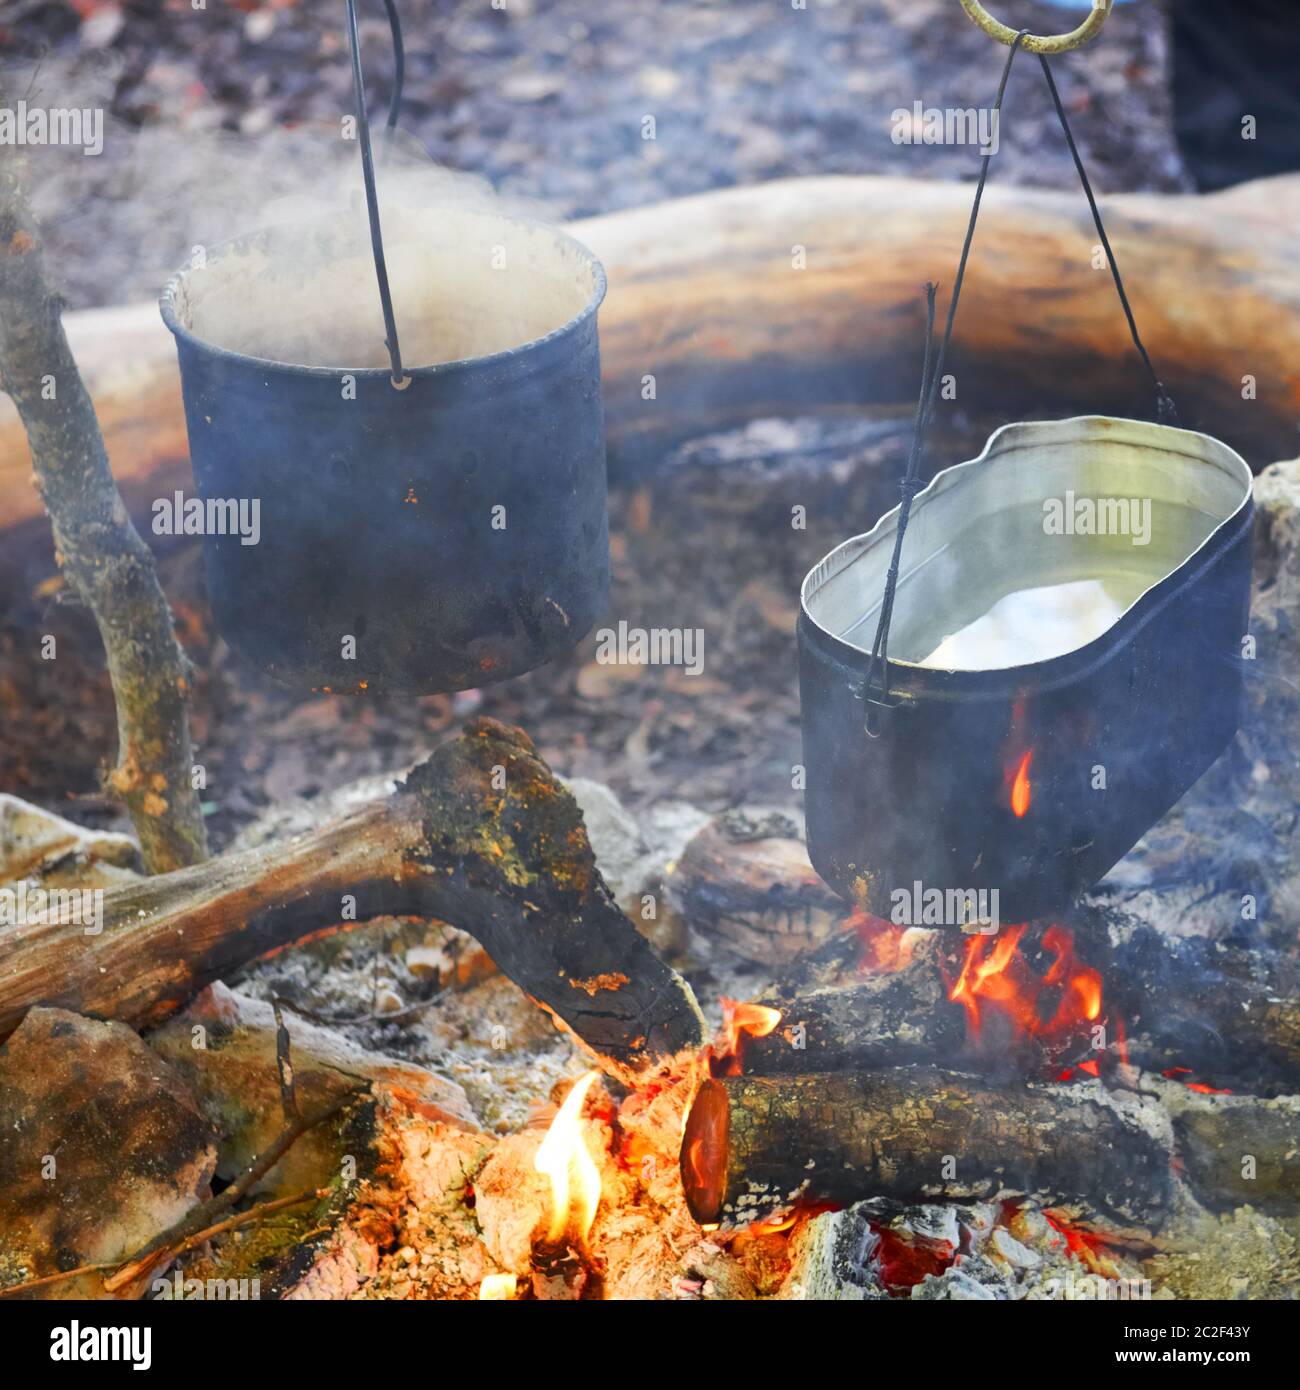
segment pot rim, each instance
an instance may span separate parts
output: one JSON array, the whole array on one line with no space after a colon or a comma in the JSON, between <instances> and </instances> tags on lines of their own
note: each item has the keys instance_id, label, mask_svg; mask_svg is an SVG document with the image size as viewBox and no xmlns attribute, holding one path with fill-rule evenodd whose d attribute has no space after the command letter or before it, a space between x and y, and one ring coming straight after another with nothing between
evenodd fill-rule
<instances>
[{"instance_id":1,"label":"pot rim","mask_svg":"<svg viewBox=\"0 0 1300 1390\"><path fill-rule=\"evenodd\" d=\"M1146 589L1098 636L1072 650L1036 661L989 669L932 667L890 656L887 667L903 677L905 688L897 690L891 679L889 695L907 702L919 695L955 694L958 681L967 695L1000 696L1008 684L1024 679L1019 673L1031 673L1036 684L1074 678L1107 657L1117 635L1136 622L1141 627L1184 572L1200 573L1209 553L1252 507L1254 476L1242 456L1218 438L1201 432L1124 417L1081 415L1058 420L1010 422L994 431L977 457L940 469L914 499L914 508L949 478L985 463L1004 438L1051 432L1054 443L1080 442L1113 425L1131 426L1158 439L1205 440L1225 463L1239 468L1243 489L1241 500L1179 563ZM824 627L813 614L808 604L822 586L883 538L883 529L900 511L898 503L880 516L871 529L846 539L823 556L806 574L800 589L800 626L806 625L819 646L829 646L842 664L865 669L871 653ZM1164 451L1207 462L1206 450L1164 446Z\"/></svg>"},{"instance_id":2,"label":"pot rim","mask_svg":"<svg viewBox=\"0 0 1300 1390\"><path fill-rule=\"evenodd\" d=\"M536 219L479 209L468 209L470 216L483 216L545 232L578 251L592 267L593 283L590 299L576 315L548 333L494 353L423 366L403 365L404 375L415 380L440 379L507 364L576 332L588 320L594 318L607 293L608 279L603 264L591 249L564 229ZM176 295L185 277L193 272L193 267L181 267L171 275L159 296L159 308L164 324L177 340L215 359L261 370L270 369L290 375L336 381L341 372L366 382L392 381L391 367L315 366L262 357L221 346L199 336L180 322L176 309ZM209 250L210 257L228 252L272 231L285 229L295 224L271 224L226 240Z\"/></svg>"}]
</instances>

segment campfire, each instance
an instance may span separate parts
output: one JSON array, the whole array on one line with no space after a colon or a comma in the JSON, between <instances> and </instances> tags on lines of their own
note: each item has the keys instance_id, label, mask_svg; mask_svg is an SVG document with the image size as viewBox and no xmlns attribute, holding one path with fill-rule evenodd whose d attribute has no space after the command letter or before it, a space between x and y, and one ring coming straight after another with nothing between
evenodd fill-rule
<instances>
[{"instance_id":1,"label":"campfire","mask_svg":"<svg viewBox=\"0 0 1300 1390\"><path fill-rule=\"evenodd\" d=\"M968 216L971 190L850 180L749 187L598 219L574 236L497 205L428 208L379 195L392 171L371 149L355 4L348 5L362 159L350 221L287 219L195 253L171 284L131 395L104 319L82 393L21 189L1 179L0 296L0 369L24 429L0 415L0 491L35 474L41 497L19 527L0 709L82 780L39 770L0 798L0 1298L573 1301L943 1301L1294 1297L1300 1289L1300 953L1294 943L1300 707L1300 460L1256 471L1236 448L1293 439L1294 273L1265 190L1216 204L1116 200L1117 241L1148 285L1121 303L1135 346L1114 346L1065 286L1043 324L1002 313L1029 244L1035 285L1088 258L1094 230L1121 285L1099 209L1021 190L989 201L957 356L922 278ZM1246 426L1235 376L1243 322L1260 323L1260 407ZM1202 352L1150 307L1177 264ZM1052 416L1083 401L1134 413L1133 361L1153 378L1145 413ZM118 760L93 792L90 746L89 728L119 733ZM1153 358L1165 362L1197 429L1179 427ZM92 405L127 458L115 482ZM153 491L165 545L141 535ZM801 276L771 273L790 245ZM1242 262L1259 239L1258 289Z\"/></svg>"},{"instance_id":2,"label":"campfire","mask_svg":"<svg viewBox=\"0 0 1300 1390\"><path fill-rule=\"evenodd\" d=\"M278 846L104 889L100 932L32 917L15 929L0 1001L11 1070L36 1050L77 1046L86 1012L153 1028L149 1045L187 1092L206 1097L190 1163L239 1179L125 1262L36 1276L175 1290L260 1280L282 1294L456 1297L487 1301L745 1297L1143 1297L1154 1279L1189 1278L1185 1263L1220 1214L1248 1206L1267 1221L1292 1208L1297 1111L1288 1091L1300 1059L1295 986L1286 960L1175 935L1101 903L1077 905L1063 920L964 929L896 924L859 910L827 923L819 944L795 953L764 991L708 1000L708 1027L686 982L653 953L613 900L597 868L578 805L520 732L481 719L381 799ZM423 920L454 915L493 955L466 983L514 976L573 1057L532 1114L493 1134L477 1123L460 1087L340 1042L323 1021L287 999L272 1006L219 984L219 974L270 949L268 984L336 887L346 885L366 908ZM684 903L705 870L715 905L729 892L715 859L688 850L667 867ZM31 863L66 851L76 829L23 823ZM269 1245L242 1232L288 1204L300 1213ZM113 1022L114 1046L144 1049L131 1031ZM235 1125L212 1151L201 1124ZM207 955L174 948L201 930ZM750 846L771 863L771 838L739 842ZM77 963L59 947L76 936Z\"/></svg>"}]
</instances>

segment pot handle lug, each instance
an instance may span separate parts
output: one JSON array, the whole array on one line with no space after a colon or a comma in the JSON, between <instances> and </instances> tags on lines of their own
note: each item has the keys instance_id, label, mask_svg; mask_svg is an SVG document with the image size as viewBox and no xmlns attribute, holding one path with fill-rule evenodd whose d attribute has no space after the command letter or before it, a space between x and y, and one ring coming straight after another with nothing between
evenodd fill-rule
<instances>
[{"instance_id":1,"label":"pot handle lug","mask_svg":"<svg viewBox=\"0 0 1300 1390\"><path fill-rule=\"evenodd\" d=\"M864 704L863 725L864 731L869 738L874 739L881 737L883 730L880 711L896 709L902 703L899 699L891 697L888 690L888 672L886 667L883 673L883 683L876 693L872 693L873 674L869 672L861 687L861 695Z\"/></svg>"}]
</instances>

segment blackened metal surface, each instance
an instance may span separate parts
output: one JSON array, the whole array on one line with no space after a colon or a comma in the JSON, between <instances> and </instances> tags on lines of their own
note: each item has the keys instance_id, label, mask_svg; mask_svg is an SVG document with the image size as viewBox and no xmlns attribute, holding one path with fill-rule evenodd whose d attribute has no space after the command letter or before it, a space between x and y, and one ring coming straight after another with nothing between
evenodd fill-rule
<instances>
[{"instance_id":1,"label":"blackened metal surface","mask_svg":"<svg viewBox=\"0 0 1300 1390\"><path fill-rule=\"evenodd\" d=\"M243 545L238 535L204 535L206 573L218 628L238 653L288 685L341 692L427 693L483 686L534 668L570 648L585 635L606 604L609 580L605 453L596 315L606 279L596 264L592 302L573 322L515 350L409 371L410 386L394 389L387 370L324 369L279 364L224 350L199 340L178 322L174 281L163 296L163 317L177 338L192 463L202 498L260 498L261 533L258 545ZM344 374L355 379L356 399L344 399ZM503 528L492 525L496 507L505 508ZM347 658L346 637L355 638L355 657Z\"/></svg>"},{"instance_id":2,"label":"blackened metal surface","mask_svg":"<svg viewBox=\"0 0 1300 1390\"><path fill-rule=\"evenodd\" d=\"M1215 761L1237 730L1242 696L1242 639L1248 628L1253 512L1247 489L1244 501L1186 562L1147 590L1102 636L1061 657L1013 668L951 671L891 660L889 689L897 707L881 710L882 736L873 740L864 733L862 691L870 655L824 629L808 615L808 580L798 630L808 850L816 870L847 900L879 916L890 919L896 890L997 890L1000 921L1022 921L1052 914L1097 882ZM1012 809L1014 774L1028 751L1031 797L1023 816ZM1017 431L1055 430L1082 422L1009 427ZM1162 427L1110 421L1110 425L1160 432Z\"/></svg>"}]
</instances>

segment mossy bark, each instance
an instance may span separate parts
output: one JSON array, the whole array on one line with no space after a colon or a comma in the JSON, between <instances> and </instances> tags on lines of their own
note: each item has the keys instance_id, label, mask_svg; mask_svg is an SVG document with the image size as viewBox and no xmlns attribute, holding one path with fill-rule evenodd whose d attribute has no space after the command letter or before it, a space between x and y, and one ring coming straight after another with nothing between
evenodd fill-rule
<instances>
[{"instance_id":1,"label":"mossy bark","mask_svg":"<svg viewBox=\"0 0 1300 1390\"><path fill-rule=\"evenodd\" d=\"M577 803L518 729L480 718L414 770L395 794L305 835L106 891L102 929L88 934L81 924L27 922L0 932L0 1039L12 1030L32 1004L47 1002L144 1027L158 1023L208 984L275 948L382 914L439 918L475 935L501 969L586 1045L608 1069L627 1078L705 1040L703 1019L689 986L661 960L618 908L598 871Z\"/></svg>"}]
</instances>

